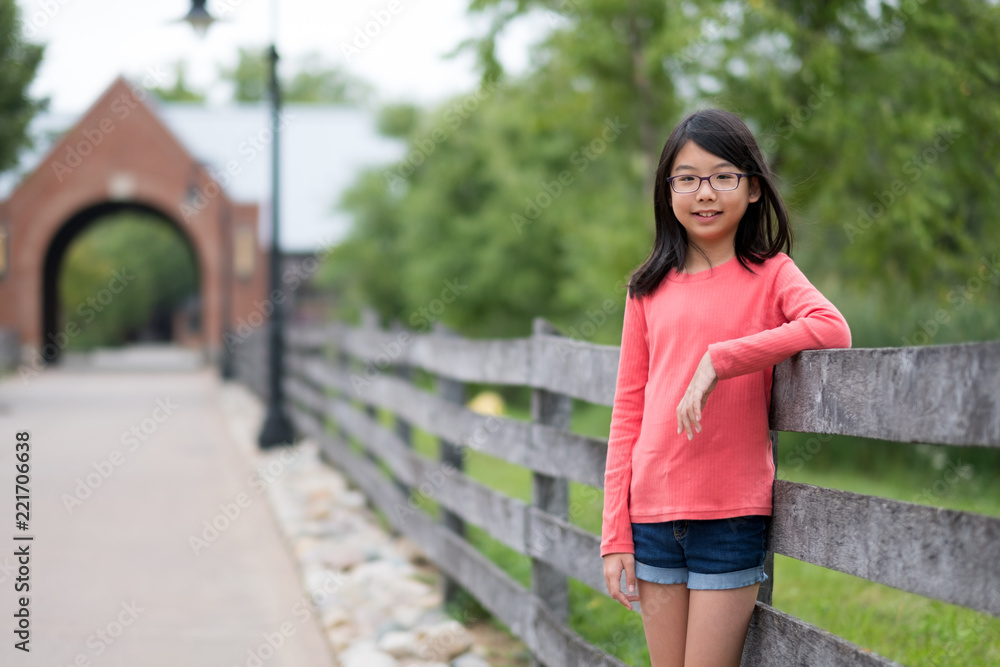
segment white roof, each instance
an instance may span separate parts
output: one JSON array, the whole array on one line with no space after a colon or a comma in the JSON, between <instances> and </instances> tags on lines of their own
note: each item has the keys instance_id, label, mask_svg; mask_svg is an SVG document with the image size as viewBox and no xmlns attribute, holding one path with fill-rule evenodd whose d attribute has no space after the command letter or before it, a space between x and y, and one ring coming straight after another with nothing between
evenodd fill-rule
<instances>
[{"instance_id":1,"label":"white roof","mask_svg":"<svg viewBox=\"0 0 1000 667\"><path fill-rule=\"evenodd\" d=\"M340 106L290 104L283 108L284 121L281 137L281 249L291 252L310 252L323 244L342 240L352 223L349 215L336 209L344 191L355 182L363 169L397 161L403 157L405 147L403 142L378 135L373 111ZM266 103L211 107L196 104L154 102L150 106L193 156L216 172L227 173L227 165L232 166L231 181L225 188L230 197L239 202L260 202L266 228L271 188L270 110ZM8 197L24 173L30 172L46 155L56 137L53 133L69 129L79 117L41 112L34 118L29 131L36 140L36 148L24 155L15 173L0 175L0 197Z\"/></svg>"}]
</instances>

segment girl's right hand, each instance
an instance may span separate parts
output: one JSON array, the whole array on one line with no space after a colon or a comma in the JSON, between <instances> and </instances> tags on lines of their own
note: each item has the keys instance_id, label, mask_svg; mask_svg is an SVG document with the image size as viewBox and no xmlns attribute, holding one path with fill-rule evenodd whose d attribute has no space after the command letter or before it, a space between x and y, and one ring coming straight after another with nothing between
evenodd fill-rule
<instances>
[{"instance_id":1,"label":"girl's right hand","mask_svg":"<svg viewBox=\"0 0 1000 667\"><path fill-rule=\"evenodd\" d=\"M631 611L631 602L639 600L636 582L634 553L613 553L604 556L604 574L608 591L612 598L618 601ZM621 573L624 568L626 575L626 585L628 593L621 591Z\"/></svg>"},{"instance_id":2,"label":"girl's right hand","mask_svg":"<svg viewBox=\"0 0 1000 667\"><path fill-rule=\"evenodd\" d=\"M716 387L718 382L718 377L713 365L710 354L706 350L676 410L678 427L677 431L678 435L686 430L688 441L692 439L695 433L700 433L702 429L701 418L709 396Z\"/></svg>"}]
</instances>

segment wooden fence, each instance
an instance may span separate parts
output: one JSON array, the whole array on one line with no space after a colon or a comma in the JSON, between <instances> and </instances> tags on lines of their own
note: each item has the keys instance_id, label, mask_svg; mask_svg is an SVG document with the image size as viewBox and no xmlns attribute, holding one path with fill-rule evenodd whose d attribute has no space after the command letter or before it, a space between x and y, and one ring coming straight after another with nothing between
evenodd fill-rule
<instances>
[{"instance_id":1,"label":"wooden fence","mask_svg":"<svg viewBox=\"0 0 1000 667\"><path fill-rule=\"evenodd\" d=\"M568 628L567 576L606 596L598 537L569 523L567 480L602 489L607 442L568 431L573 398L609 407L613 402L620 349L562 338L541 319L530 338L474 341L438 333L419 334L337 324L288 332L286 393L296 427L319 442L326 458L347 473L402 534L416 542L436 564L525 642L540 663L553 667L624 665ZM744 650L743 665L891 665L898 664L771 607L774 553L1000 617L1000 519L775 479L766 571L771 578L761 586ZM775 367L771 421L773 430L852 435L909 443L1000 446L1000 342L980 344L803 352ZM461 471L462 453L468 447L532 470L533 502L529 505L476 482ZM532 423L476 413L463 406L463 385L468 382L531 387ZM505 545L532 559L532 585L526 590L463 539L465 523L474 524ZM441 461L433 461L412 451L410 424L442 439ZM439 522L410 505L411 491L433 498L443 509ZM419 388L410 379L413 369L421 369L439 378L435 393ZM374 417L378 408L396 415L396 427L387 429ZM349 438L363 444L366 453L360 457L348 444ZM778 463L778 442L774 432L774 457ZM391 470L391 481L379 467Z\"/></svg>"}]
</instances>

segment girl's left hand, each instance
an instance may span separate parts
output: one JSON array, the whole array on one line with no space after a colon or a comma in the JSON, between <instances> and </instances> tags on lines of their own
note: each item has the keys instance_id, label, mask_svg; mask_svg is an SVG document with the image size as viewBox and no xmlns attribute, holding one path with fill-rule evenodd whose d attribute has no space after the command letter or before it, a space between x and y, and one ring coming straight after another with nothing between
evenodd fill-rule
<instances>
[{"instance_id":1,"label":"girl's left hand","mask_svg":"<svg viewBox=\"0 0 1000 667\"><path fill-rule=\"evenodd\" d=\"M677 409L678 434L686 430L689 441L693 438L694 432L701 432L701 414L706 404L708 397L717 385L718 379L708 351L702 358Z\"/></svg>"}]
</instances>

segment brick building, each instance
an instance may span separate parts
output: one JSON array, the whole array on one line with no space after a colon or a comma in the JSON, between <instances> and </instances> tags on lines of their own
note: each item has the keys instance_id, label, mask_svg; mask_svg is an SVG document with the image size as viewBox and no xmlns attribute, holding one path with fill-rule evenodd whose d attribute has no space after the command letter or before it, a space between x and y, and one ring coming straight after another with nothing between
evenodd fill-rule
<instances>
[{"instance_id":1,"label":"brick building","mask_svg":"<svg viewBox=\"0 0 1000 667\"><path fill-rule=\"evenodd\" d=\"M76 325L59 322L58 274L66 251L75 238L93 222L109 214L130 209L151 213L171 223L193 250L200 282L199 297L174 315L175 341L202 347L210 359L218 358L226 331L232 331L238 322L258 322L267 296L267 251L269 224L270 124L266 105L215 108L161 104L150 92L119 77L75 124L55 141L0 203L0 336L7 348L19 346L22 361L57 358ZM343 236L349 223L335 207L339 195L364 167L399 158L401 145L378 136L369 113L341 107L287 107L282 119L282 248L289 252L285 262L315 256Z\"/></svg>"}]
</instances>

